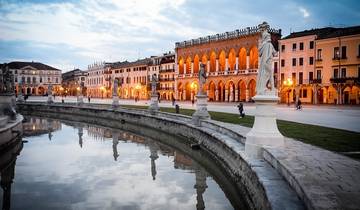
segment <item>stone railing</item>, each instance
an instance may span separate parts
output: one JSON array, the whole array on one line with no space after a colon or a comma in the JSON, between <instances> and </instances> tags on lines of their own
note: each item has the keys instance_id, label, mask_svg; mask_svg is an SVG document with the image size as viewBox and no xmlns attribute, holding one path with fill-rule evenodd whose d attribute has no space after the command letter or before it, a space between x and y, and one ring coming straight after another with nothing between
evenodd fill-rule
<instances>
[{"instance_id":1,"label":"stone railing","mask_svg":"<svg viewBox=\"0 0 360 210\"><path fill-rule=\"evenodd\" d=\"M202 44L212 42L236 38L255 34L260 33L258 26L254 26L256 27L249 27L241 29L238 29L234 31L222 33L220 34L206 36L181 42L176 42L175 44L175 48L182 48L190 46ZM277 34L281 34L281 29L268 29L269 33Z\"/></svg>"}]
</instances>

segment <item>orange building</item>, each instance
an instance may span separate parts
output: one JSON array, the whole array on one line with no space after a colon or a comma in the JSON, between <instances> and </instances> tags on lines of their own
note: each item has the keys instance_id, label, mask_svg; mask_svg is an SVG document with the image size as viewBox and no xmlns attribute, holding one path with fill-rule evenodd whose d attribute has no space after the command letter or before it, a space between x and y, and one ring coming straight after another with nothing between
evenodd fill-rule
<instances>
[{"instance_id":1,"label":"orange building","mask_svg":"<svg viewBox=\"0 0 360 210\"><path fill-rule=\"evenodd\" d=\"M247 28L199 38L181 42L177 42L175 46L176 56L176 74L175 85L176 89L175 94L178 100L193 100L198 90L198 74L201 62L206 65L206 73L208 77L204 87L207 92L209 101L224 101L228 102L241 101L249 101L255 94L259 55L258 54L258 42L260 38L260 33L258 27L249 27ZM269 31L272 36L272 40L274 47L278 46L277 40L281 37L281 30L270 29Z\"/></svg>"}]
</instances>

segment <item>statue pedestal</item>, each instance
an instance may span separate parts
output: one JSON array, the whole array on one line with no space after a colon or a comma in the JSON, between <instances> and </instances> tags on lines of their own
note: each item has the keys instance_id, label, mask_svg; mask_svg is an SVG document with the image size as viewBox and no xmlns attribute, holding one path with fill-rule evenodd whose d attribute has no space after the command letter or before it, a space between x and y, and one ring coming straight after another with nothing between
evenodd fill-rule
<instances>
[{"instance_id":1,"label":"statue pedestal","mask_svg":"<svg viewBox=\"0 0 360 210\"><path fill-rule=\"evenodd\" d=\"M150 102L149 111L153 114L157 111L159 111L158 100L158 95L156 94L152 94L151 97Z\"/></svg>"},{"instance_id":2,"label":"statue pedestal","mask_svg":"<svg viewBox=\"0 0 360 210\"><path fill-rule=\"evenodd\" d=\"M195 97L197 97L196 107L196 111L195 112L192 116L193 123L198 126L201 126L201 120L208 119L210 119L210 116L207 110L207 95L205 94L199 94Z\"/></svg>"},{"instance_id":3,"label":"statue pedestal","mask_svg":"<svg viewBox=\"0 0 360 210\"><path fill-rule=\"evenodd\" d=\"M53 99L52 95L48 95L47 103L50 104L52 104L54 102Z\"/></svg>"},{"instance_id":4,"label":"statue pedestal","mask_svg":"<svg viewBox=\"0 0 360 210\"><path fill-rule=\"evenodd\" d=\"M118 107L119 105L119 98L120 97L116 96L111 97L113 98L112 106L114 107Z\"/></svg>"},{"instance_id":5,"label":"statue pedestal","mask_svg":"<svg viewBox=\"0 0 360 210\"><path fill-rule=\"evenodd\" d=\"M8 122L8 116L2 115L0 115L0 128L5 127Z\"/></svg>"},{"instance_id":6,"label":"statue pedestal","mask_svg":"<svg viewBox=\"0 0 360 210\"><path fill-rule=\"evenodd\" d=\"M270 95L257 95L252 98L255 100L256 105L255 120L253 127L250 131L246 136L245 151L248 156L255 158L262 158L262 148L265 146L276 147L280 147L284 145L284 138L278 129L276 122L276 114L274 110L274 107L277 103L279 99L274 93Z\"/></svg>"},{"instance_id":7,"label":"statue pedestal","mask_svg":"<svg viewBox=\"0 0 360 210\"><path fill-rule=\"evenodd\" d=\"M85 102L83 102L83 97L84 96L81 95L77 96L77 105L81 105Z\"/></svg>"},{"instance_id":8,"label":"statue pedestal","mask_svg":"<svg viewBox=\"0 0 360 210\"><path fill-rule=\"evenodd\" d=\"M18 95L17 100L17 102L22 103L24 102L24 97L21 93L21 95Z\"/></svg>"}]
</instances>

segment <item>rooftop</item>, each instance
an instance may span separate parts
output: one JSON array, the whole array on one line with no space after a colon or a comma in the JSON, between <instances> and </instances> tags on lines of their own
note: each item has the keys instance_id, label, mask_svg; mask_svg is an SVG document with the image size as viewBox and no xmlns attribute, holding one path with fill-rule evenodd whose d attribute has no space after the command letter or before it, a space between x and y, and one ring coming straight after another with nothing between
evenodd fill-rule
<instances>
[{"instance_id":1,"label":"rooftop","mask_svg":"<svg viewBox=\"0 0 360 210\"><path fill-rule=\"evenodd\" d=\"M316 35L318 37L315 39L324 39L337 37L341 36L345 36L357 34L360 34L360 26L353 26L351 27L340 28L330 27L318 28L314 29L301 31L297 32L294 32L287 36L283 38L282 39L282 40L312 35Z\"/></svg>"},{"instance_id":2,"label":"rooftop","mask_svg":"<svg viewBox=\"0 0 360 210\"><path fill-rule=\"evenodd\" d=\"M30 66L37 70L53 70L62 71L60 70L45 64L38 62L25 62L15 61L13 62L7 63L10 69L21 69L27 66ZM2 65L4 65L3 63Z\"/></svg>"}]
</instances>

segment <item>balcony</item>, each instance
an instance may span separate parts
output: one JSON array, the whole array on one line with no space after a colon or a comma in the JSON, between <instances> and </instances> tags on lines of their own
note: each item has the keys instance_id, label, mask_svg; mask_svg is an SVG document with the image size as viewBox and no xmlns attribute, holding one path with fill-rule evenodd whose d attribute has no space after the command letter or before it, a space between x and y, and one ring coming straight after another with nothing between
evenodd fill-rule
<instances>
[{"instance_id":1,"label":"balcony","mask_svg":"<svg viewBox=\"0 0 360 210\"><path fill-rule=\"evenodd\" d=\"M316 79L309 80L309 84L321 84L322 83L322 79L320 78Z\"/></svg>"},{"instance_id":2,"label":"balcony","mask_svg":"<svg viewBox=\"0 0 360 210\"><path fill-rule=\"evenodd\" d=\"M159 70L159 73L174 72L175 72L175 69L163 69Z\"/></svg>"},{"instance_id":3,"label":"balcony","mask_svg":"<svg viewBox=\"0 0 360 210\"><path fill-rule=\"evenodd\" d=\"M340 77L338 78L330 78L330 82L333 83L342 83L353 84L355 83L360 84L360 77Z\"/></svg>"},{"instance_id":4,"label":"balcony","mask_svg":"<svg viewBox=\"0 0 360 210\"><path fill-rule=\"evenodd\" d=\"M175 78L160 78L159 81L161 82L174 81L175 81Z\"/></svg>"},{"instance_id":5,"label":"balcony","mask_svg":"<svg viewBox=\"0 0 360 210\"><path fill-rule=\"evenodd\" d=\"M161 87L160 90L169 90L174 91L174 87Z\"/></svg>"}]
</instances>

